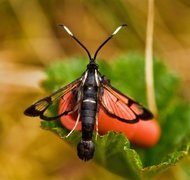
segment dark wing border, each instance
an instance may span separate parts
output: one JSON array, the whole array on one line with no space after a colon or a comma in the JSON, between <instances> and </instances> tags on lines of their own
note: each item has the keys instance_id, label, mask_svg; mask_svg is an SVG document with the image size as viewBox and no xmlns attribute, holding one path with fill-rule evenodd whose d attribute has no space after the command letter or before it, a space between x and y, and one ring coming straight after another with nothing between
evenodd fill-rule
<instances>
[{"instance_id":1,"label":"dark wing border","mask_svg":"<svg viewBox=\"0 0 190 180\"><path fill-rule=\"evenodd\" d=\"M46 97L39 100L27 108L24 112L25 115L34 117L36 116L40 116L41 119L49 121L54 120L64 115L66 115L75 111L76 111L78 104L78 103L73 106L73 107L66 111L56 116L52 117L45 116L44 114L48 108L52 105L53 102L58 100L65 95L71 91L78 91L78 88L79 90L81 85L82 79L83 78L80 78L74 81L62 88L58 90ZM77 92L76 95L77 97Z\"/></svg>"}]
</instances>

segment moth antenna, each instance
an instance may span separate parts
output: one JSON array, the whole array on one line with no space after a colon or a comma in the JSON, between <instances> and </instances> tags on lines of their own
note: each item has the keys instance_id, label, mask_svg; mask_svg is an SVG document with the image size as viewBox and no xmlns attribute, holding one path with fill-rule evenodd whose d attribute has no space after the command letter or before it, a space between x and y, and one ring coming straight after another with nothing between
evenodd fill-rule
<instances>
[{"instance_id":1,"label":"moth antenna","mask_svg":"<svg viewBox=\"0 0 190 180\"><path fill-rule=\"evenodd\" d=\"M75 40L87 53L90 60L91 60L91 56L90 53L86 47L78 40L68 28L69 27L67 27L63 24L58 24L58 26L62 28Z\"/></svg>"},{"instance_id":2,"label":"moth antenna","mask_svg":"<svg viewBox=\"0 0 190 180\"><path fill-rule=\"evenodd\" d=\"M105 44L115 35L121 30L119 29L123 29L122 28L127 26L127 24L124 24L120 26L116 28L116 29L104 42L99 46L94 55L93 61L94 60L95 60L98 53Z\"/></svg>"}]
</instances>

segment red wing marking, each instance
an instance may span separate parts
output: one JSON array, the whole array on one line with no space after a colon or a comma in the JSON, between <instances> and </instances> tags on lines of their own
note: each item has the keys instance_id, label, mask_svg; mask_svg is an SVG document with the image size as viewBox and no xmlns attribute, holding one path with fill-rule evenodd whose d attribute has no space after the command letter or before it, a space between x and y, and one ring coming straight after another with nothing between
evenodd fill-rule
<instances>
[{"instance_id":1,"label":"red wing marking","mask_svg":"<svg viewBox=\"0 0 190 180\"><path fill-rule=\"evenodd\" d=\"M109 90L104 89L104 94L102 98L102 105L111 113L123 119L132 120L136 119L136 116L132 110L122 101L118 99L112 94L108 91Z\"/></svg>"},{"instance_id":2,"label":"red wing marking","mask_svg":"<svg viewBox=\"0 0 190 180\"><path fill-rule=\"evenodd\" d=\"M108 115L116 118L124 122L131 123L135 123L139 121L140 120L149 120L153 118L153 117L152 113L137 102L136 102L132 99L130 97L126 96L113 87L106 81L102 80L101 85L102 85L103 93L104 94L100 95L100 106L102 106L102 108Z\"/></svg>"},{"instance_id":3,"label":"red wing marking","mask_svg":"<svg viewBox=\"0 0 190 180\"><path fill-rule=\"evenodd\" d=\"M74 94L75 92L70 91L62 97L60 102L59 109L59 114L60 114L66 111L71 111L73 108L77 103L77 98L75 94Z\"/></svg>"}]
</instances>

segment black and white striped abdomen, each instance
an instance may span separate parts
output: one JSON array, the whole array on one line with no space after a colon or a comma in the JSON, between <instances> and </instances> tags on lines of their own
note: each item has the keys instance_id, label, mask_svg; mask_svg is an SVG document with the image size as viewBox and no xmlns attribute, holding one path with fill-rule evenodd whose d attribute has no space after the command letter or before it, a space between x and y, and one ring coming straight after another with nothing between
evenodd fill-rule
<instances>
[{"instance_id":1,"label":"black and white striped abdomen","mask_svg":"<svg viewBox=\"0 0 190 180\"><path fill-rule=\"evenodd\" d=\"M83 101L82 101L80 114L82 118L82 139L77 146L77 149L79 158L85 160L85 161L91 159L93 156L95 150L95 146L92 140L92 138L94 127L96 117L97 109L97 86L84 86L83 93Z\"/></svg>"},{"instance_id":2,"label":"black and white striped abdomen","mask_svg":"<svg viewBox=\"0 0 190 180\"><path fill-rule=\"evenodd\" d=\"M93 64L89 64L87 68L88 68L83 80L82 97L82 101L80 109L80 116L82 120L82 139L77 146L78 155L80 159L87 160L92 159L95 150L95 146L92 140L93 130L94 130L94 126L96 119L97 108L98 100L97 96L98 92L98 86L99 84L97 76L97 72Z\"/></svg>"},{"instance_id":3,"label":"black and white striped abdomen","mask_svg":"<svg viewBox=\"0 0 190 180\"><path fill-rule=\"evenodd\" d=\"M83 126L85 124L91 125L93 126L92 129L94 126L94 125L97 109L97 86L84 86L83 93L83 98L81 106L81 112L82 122ZM86 129L85 127L84 131Z\"/></svg>"}]
</instances>

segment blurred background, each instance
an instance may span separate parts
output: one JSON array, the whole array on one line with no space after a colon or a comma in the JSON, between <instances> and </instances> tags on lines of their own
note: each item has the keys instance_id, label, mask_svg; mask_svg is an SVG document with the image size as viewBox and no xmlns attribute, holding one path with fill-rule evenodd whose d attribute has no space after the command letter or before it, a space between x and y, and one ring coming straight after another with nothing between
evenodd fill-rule
<instances>
[{"instance_id":1,"label":"blurred background","mask_svg":"<svg viewBox=\"0 0 190 180\"><path fill-rule=\"evenodd\" d=\"M116 27L124 23L128 24L127 30L122 30L99 54L98 58L109 60L121 53L132 51L140 52L144 54L146 29L147 11L147 1L143 0L106 0L102 1L88 0L32 0L28 1L20 0L0 0L0 17L1 21L0 30L0 117L0 179L97 179L100 175L105 179L121 179L92 162L84 163L77 158L75 150L65 143L52 133L39 129L39 118L28 118L23 115L23 110L34 101L44 96L45 92L40 87L40 82L46 78L44 73L45 67L61 58L65 58L76 56L86 56L85 52L61 29L56 24L63 23L87 46L90 52L94 53L99 44L114 31ZM182 79L183 96L190 101L190 95L189 91L190 85L190 62L189 58L190 54L190 0L161 0L155 2L154 47L154 55L164 58L164 63ZM179 178L176 169L180 168L180 165L171 169L161 176L167 177L168 173L171 177ZM185 164L189 160L185 160L180 163Z\"/></svg>"}]
</instances>

